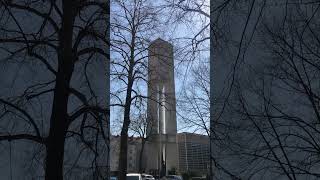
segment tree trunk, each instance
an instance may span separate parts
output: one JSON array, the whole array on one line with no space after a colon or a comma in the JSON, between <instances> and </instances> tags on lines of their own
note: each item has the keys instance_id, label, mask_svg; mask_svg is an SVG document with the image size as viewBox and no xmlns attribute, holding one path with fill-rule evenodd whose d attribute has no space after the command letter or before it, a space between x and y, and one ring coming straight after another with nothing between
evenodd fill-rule
<instances>
[{"instance_id":1,"label":"tree trunk","mask_svg":"<svg viewBox=\"0 0 320 180\"><path fill-rule=\"evenodd\" d=\"M63 169L64 149L65 135L68 128L68 116L67 112L68 100L69 93L68 92L68 87L65 85L70 83L71 73L66 73L66 79L59 77L61 75L58 75L55 88L54 95L54 100L53 104L52 111L50 126L50 130L46 145L47 150L46 159L46 167L45 174L46 180L63 180Z\"/></svg>"},{"instance_id":2,"label":"tree trunk","mask_svg":"<svg viewBox=\"0 0 320 180\"><path fill-rule=\"evenodd\" d=\"M121 180L126 180L127 168L127 149L128 143L127 145L128 140L127 136L128 138L127 132L124 131L126 130L122 130L121 133L120 151L119 160L119 165L118 172L119 170L118 179Z\"/></svg>"},{"instance_id":3,"label":"tree trunk","mask_svg":"<svg viewBox=\"0 0 320 180\"><path fill-rule=\"evenodd\" d=\"M141 150L139 156L139 173L143 173L142 165L143 153L145 145L145 140L146 142L145 138L142 138Z\"/></svg>"},{"instance_id":4,"label":"tree trunk","mask_svg":"<svg viewBox=\"0 0 320 180\"><path fill-rule=\"evenodd\" d=\"M75 58L72 49L73 25L74 24L75 6L74 2L69 0L65 0L62 2L63 10L63 14L61 28L59 34L58 63L58 70L56 76L56 82L55 86L52 110L50 121L50 126L49 135L46 142L46 156L45 179L48 180L63 180L63 172L64 150L65 137L67 129L69 124L68 113L68 108L69 86L73 71L74 67L74 62Z\"/></svg>"},{"instance_id":5,"label":"tree trunk","mask_svg":"<svg viewBox=\"0 0 320 180\"><path fill-rule=\"evenodd\" d=\"M118 179L121 180L126 180L127 168L127 157L128 137L128 131L130 123L130 118L131 102L131 98L134 79L133 75L134 65L135 64L134 60L135 56L134 57L135 47L135 32L136 31L132 30L132 37L131 41L130 58L128 74L128 84L126 92L126 97L124 109L124 117L123 126L121 132L120 153L119 160L118 175Z\"/></svg>"},{"instance_id":6,"label":"tree trunk","mask_svg":"<svg viewBox=\"0 0 320 180\"><path fill-rule=\"evenodd\" d=\"M70 79L71 77L71 73L67 73L67 79L62 78L63 76L59 74L57 78L54 94L54 101L52 111L50 126L50 130L46 145L46 163L45 176L46 180L63 180L63 170L64 148L65 136L68 125L68 116L67 112L68 100L68 89L65 84L69 84Z\"/></svg>"},{"instance_id":7,"label":"tree trunk","mask_svg":"<svg viewBox=\"0 0 320 180\"><path fill-rule=\"evenodd\" d=\"M48 139L46 155L46 163L45 176L46 180L62 180L63 178L63 166L64 152L65 128L61 128L66 126L64 124L65 119L59 119L59 121L58 118L56 119L57 123L54 123L53 127L50 128L50 133ZM57 115L62 116L62 113L60 113L61 115Z\"/></svg>"},{"instance_id":8,"label":"tree trunk","mask_svg":"<svg viewBox=\"0 0 320 180\"><path fill-rule=\"evenodd\" d=\"M131 102L132 84L133 84L132 80L129 80L126 98L126 102L124 114L124 119L123 126L121 132L120 150L119 161L119 166L118 170L119 172L118 176L119 180L126 180L127 168L127 159L128 139L128 131L130 123L130 116Z\"/></svg>"}]
</instances>

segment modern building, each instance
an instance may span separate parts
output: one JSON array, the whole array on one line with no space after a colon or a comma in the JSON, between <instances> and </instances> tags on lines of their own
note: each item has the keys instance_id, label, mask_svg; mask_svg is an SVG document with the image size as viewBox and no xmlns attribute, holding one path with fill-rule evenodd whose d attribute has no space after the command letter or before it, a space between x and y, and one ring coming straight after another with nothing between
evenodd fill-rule
<instances>
[{"instance_id":1,"label":"modern building","mask_svg":"<svg viewBox=\"0 0 320 180\"><path fill-rule=\"evenodd\" d=\"M205 135L191 133L183 132L185 133L181 133L177 134L177 142L179 157L179 163L178 169L180 173L193 172L200 174L207 174L209 169L209 164L210 148L209 137Z\"/></svg>"},{"instance_id":2,"label":"modern building","mask_svg":"<svg viewBox=\"0 0 320 180\"><path fill-rule=\"evenodd\" d=\"M176 133L176 142L175 146L167 146L177 152L175 160L176 166L166 169L167 172L174 168L179 173L186 173L191 172L196 174L205 175L208 173L209 163L209 137L205 135L198 134L185 132L181 133ZM130 173L139 172L139 163L141 147L141 138L129 137L128 141L127 168L128 172ZM147 142L145 146L144 152L142 160L142 168L144 172L151 174L158 175L161 170L156 167L149 167L150 161L158 157L154 152L154 142ZM110 154L110 166L111 172L115 173L118 171L120 136L112 136L110 140L111 149Z\"/></svg>"}]
</instances>

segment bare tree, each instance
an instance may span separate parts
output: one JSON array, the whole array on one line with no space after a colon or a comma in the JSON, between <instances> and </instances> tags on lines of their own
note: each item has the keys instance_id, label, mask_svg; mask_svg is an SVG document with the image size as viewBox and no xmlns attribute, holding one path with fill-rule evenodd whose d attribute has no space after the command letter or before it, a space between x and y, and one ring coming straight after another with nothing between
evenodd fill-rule
<instances>
[{"instance_id":1,"label":"bare tree","mask_svg":"<svg viewBox=\"0 0 320 180\"><path fill-rule=\"evenodd\" d=\"M44 166L44 172L38 170L38 176L44 176L46 180L55 179L62 179L67 176L64 172L68 172L77 166L89 169L87 175L92 171L92 178L98 179L104 176L101 172L108 169L108 157L104 156L108 154L108 140L109 136L108 123L109 119L108 100L108 76L109 42L108 35L109 1L84 1L51 0L47 1L1 1L0 38L1 66L4 70L1 74L1 87L0 102L1 122L0 141L19 141L22 147L25 141L31 142L33 146L40 146L46 148L42 160L43 164L39 162L38 168ZM85 147L87 155L85 159L77 147ZM72 167L66 166L65 161L68 157L74 162ZM70 151L74 152L73 156L67 156ZM74 157L78 151L80 156Z\"/></svg>"},{"instance_id":2,"label":"bare tree","mask_svg":"<svg viewBox=\"0 0 320 180\"><path fill-rule=\"evenodd\" d=\"M118 87L112 90L113 100L113 106L120 106L123 110L123 119L121 133L120 149L118 174L119 180L126 180L127 164L127 155L128 133L131 121L131 117L132 111L135 107L139 108L142 104L143 99L148 97L141 92L141 87L148 82L146 78L148 72L147 67L148 47L150 42L149 38L155 34L158 20L157 19L157 15L155 9L150 1L144 0L135 0L131 1L115 0L113 6L116 12L113 12L112 24L112 50L113 54L112 69L112 78L117 86Z\"/></svg>"},{"instance_id":3,"label":"bare tree","mask_svg":"<svg viewBox=\"0 0 320 180\"><path fill-rule=\"evenodd\" d=\"M200 132L198 133L210 135L209 128L210 109L209 96L210 92L209 87L209 63L199 63L199 65L192 67L191 73L189 73L191 80L186 83L185 81L182 94L177 104L179 108L178 112L180 117L182 120L183 124L181 128L191 129L195 132Z\"/></svg>"},{"instance_id":4,"label":"bare tree","mask_svg":"<svg viewBox=\"0 0 320 180\"><path fill-rule=\"evenodd\" d=\"M141 140L141 148L139 154L139 172L142 173L144 172L143 166L142 161L143 163L143 157L146 143L147 143L150 138L150 134L148 132L148 127L153 127L151 123L155 122L151 120L148 120L147 117L146 110L142 110L144 111L140 111L139 116L132 120L130 127L130 129L133 133L133 135L137 135Z\"/></svg>"},{"instance_id":5,"label":"bare tree","mask_svg":"<svg viewBox=\"0 0 320 180\"><path fill-rule=\"evenodd\" d=\"M178 38L186 45L181 45L181 51L184 51L185 56L190 57L193 61L195 57L193 57L196 53L204 51L208 51L208 41L210 37L209 34L209 20L210 16L209 9L209 1L205 0L183 0L179 1L171 0L164 0L163 6L169 13L167 19L171 26L177 26L180 24L190 28L190 32L186 32L184 36Z\"/></svg>"}]
</instances>

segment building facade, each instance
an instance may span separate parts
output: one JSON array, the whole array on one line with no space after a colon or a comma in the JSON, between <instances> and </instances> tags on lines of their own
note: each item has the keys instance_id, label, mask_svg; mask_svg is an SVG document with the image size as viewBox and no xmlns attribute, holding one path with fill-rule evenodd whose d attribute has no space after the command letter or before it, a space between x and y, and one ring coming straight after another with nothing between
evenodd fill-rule
<instances>
[{"instance_id":1,"label":"building facade","mask_svg":"<svg viewBox=\"0 0 320 180\"><path fill-rule=\"evenodd\" d=\"M186 133L181 133L177 134L177 143L179 156L178 169L180 173L194 172L195 173L204 175L208 173L209 167L210 148L209 137L204 135L196 134L192 133L188 133L184 132Z\"/></svg>"},{"instance_id":2,"label":"building facade","mask_svg":"<svg viewBox=\"0 0 320 180\"><path fill-rule=\"evenodd\" d=\"M141 149L141 139L139 138L133 137L129 137L128 140L127 162L127 172L130 173L138 172L139 170L139 156ZM119 161L120 145L120 136L111 136L110 139L110 170L112 174L116 174L118 170Z\"/></svg>"},{"instance_id":3,"label":"building facade","mask_svg":"<svg viewBox=\"0 0 320 180\"><path fill-rule=\"evenodd\" d=\"M175 137L175 141L176 143L166 147L168 152L168 148L173 148L169 151L177 151L176 158L174 158L176 166L165 169L168 173L173 167L179 174L191 172L197 174L202 175L206 175L208 171L209 165L209 137L205 135L184 132L182 133L177 133ZM139 165L141 146L141 138L129 137L128 142L127 165L127 169L128 173L135 173L139 171ZM157 175L159 174L161 170L158 166L154 167L147 166L154 160L158 158L157 154L154 154L154 142L146 142L142 159L142 170L147 173ZM119 158L120 136L112 136L110 142L111 147L110 156L110 168L115 175L118 170ZM168 156L164 159L168 160Z\"/></svg>"}]
</instances>

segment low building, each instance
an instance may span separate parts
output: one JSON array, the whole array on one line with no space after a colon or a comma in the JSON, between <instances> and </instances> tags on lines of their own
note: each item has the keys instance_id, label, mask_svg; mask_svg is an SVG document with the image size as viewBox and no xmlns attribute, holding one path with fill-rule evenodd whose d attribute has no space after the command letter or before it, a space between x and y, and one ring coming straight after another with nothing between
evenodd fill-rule
<instances>
[{"instance_id":1,"label":"low building","mask_svg":"<svg viewBox=\"0 0 320 180\"><path fill-rule=\"evenodd\" d=\"M177 142L179 158L179 163L178 161L179 166L178 169L180 173L193 172L199 174L204 175L208 173L210 160L209 158L210 156L210 148L209 137L204 135L189 133L183 132L185 133L178 133L177 136Z\"/></svg>"},{"instance_id":2,"label":"low building","mask_svg":"<svg viewBox=\"0 0 320 180\"><path fill-rule=\"evenodd\" d=\"M181 174L190 172L195 173L201 175L206 175L208 171L209 167L209 137L204 135L189 133L183 132L185 133L178 133L176 136L176 145L168 146L166 147L172 149L174 147L178 154L176 165L177 163L176 171ZM128 173L133 173L139 171L139 159L141 148L141 138L129 137L128 141L127 168ZM111 172L116 173L118 169L119 160L120 140L120 136L112 136L110 143L111 147L110 156L110 164ZM158 156L153 153L152 149L153 143L149 143L147 142L145 146L143 157L142 168L146 173L154 174L158 174L158 170L148 166L150 159L155 159L149 157ZM168 153L172 150L167 149Z\"/></svg>"},{"instance_id":3,"label":"low building","mask_svg":"<svg viewBox=\"0 0 320 180\"><path fill-rule=\"evenodd\" d=\"M128 140L127 162L127 172L129 173L138 172L139 168L139 155L141 148L141 139L139 138L133 137L129 137ZM120 136L111 136L110 139L110 170L112 174L116 174L118 170L119 161L120 145Z\"/></svg>"}]
</instances>

